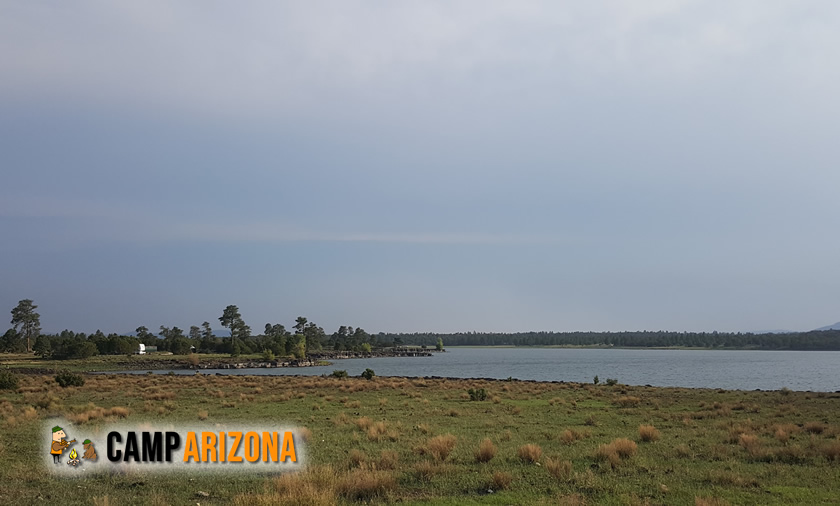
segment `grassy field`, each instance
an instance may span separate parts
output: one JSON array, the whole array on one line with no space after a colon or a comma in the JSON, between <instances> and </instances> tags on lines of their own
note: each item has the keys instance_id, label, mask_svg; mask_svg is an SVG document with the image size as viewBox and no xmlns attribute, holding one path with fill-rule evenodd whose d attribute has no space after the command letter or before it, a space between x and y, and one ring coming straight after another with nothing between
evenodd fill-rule
<instances>
[{"instance_id":1,"label":"grassy field","mask_svg":"<svg viewBox=\"0 0 840 506\"><path fill-rule=\"evenodd\" d=\"M242 355L233 358L228 354L203 354L177 355L158 353L139 355L98 355L91 358L58 360L41 358L31 354L3 354L0 358L0 366L20 370L29 370L53 371L64 369L79 372L95 372L125 370L156 370L181 369L201 363L234 363L264 360L260 354Z\"/></svg>"},{"instance_id":2,"label":"grassy field","mask_svg":"<svg viewBox=\"0 0 840 506\"><path fill-rule=\"evenodd\" d=\"M506 381L438 380L390 378L347 378L247 376L87 375L83 387L58 388L52 376L22 375L17 391L0 390L0 499L7 504L327 504L359 502L421 504L837 504L840 474L840 394L789 392L753 392ZM67 432L92 431L105 422L257 422L284 423L307 428L308 471L272 476L232 475L223 479L200 474L110 474L80 480L51 478L42 468L44 418L61 415L75 423ZM486 389L487 400L471 401L467 390Z\"/></svg>"}]
</instances>

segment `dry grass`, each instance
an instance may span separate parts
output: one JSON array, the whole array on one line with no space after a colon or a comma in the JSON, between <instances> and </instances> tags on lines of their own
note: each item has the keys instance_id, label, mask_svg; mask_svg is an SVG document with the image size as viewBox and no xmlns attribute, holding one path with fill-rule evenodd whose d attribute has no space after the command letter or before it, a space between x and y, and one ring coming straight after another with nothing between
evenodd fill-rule
<instances>
[{"instance_id":1,"label":"dry grass","mask_svg":"<svg viewBox=\"0 0 840 506\"><path fill-rule=\"evenodd\" d=\"M388 491L393 490L396 486L396 481L390 473L383 471L377 471L361 469L357 469L342 477L338 481L336 488L338 492L341 496L351 500L369 500L385 496Z\"/></svg>"},{"instance_id":2,"label":"dry grass","mask_svg":"<svg viewBox=\"0 0 840 506\"><path fill-rule=\"evenodd\" d=\"M351 467L360 467L367 462L367 455L360 450L356 449L351 449L348 455L348 460L350 463Z\"/></svg>"},{"instance_id":3,"label":"dry grass","mask_svg":"<svg viewBox=\"0 0 840 506\"><path fill-rule=\"evenodd\" d=\"M750 434L740 434L738 441L738 444L742 447L747 451L749 455L754 456L759 456L761 443L758 437L754 435Z\"/></svg>"},{"instance_id":4,"label":"dry grass","mask_svg":"<svg viewBox=\"0 0 840 506\"><path fill-rule=\"evenodd\" d=\"M386 433L388 431L386 422L380 421L371 424L367 430L367 436L369 440L374 441L379 441Z\"/></svg>"},{"instance_id":5,"label":"dry grass","mask_svg":"<svg viewBox=\"0 0 840 506\"><path fill-rule=\"evenodd\" d=\"M660 437L660 433L654 426L650 425L639 425L639 437L642 442L650 442L657 441Z\"/></svg>"},{"instance_id":6,"label":"dry grass","mask_svg":"<svg viewBox=\"0 0 840 506\"><path fill-rule=\"evenodd\" d=\"M641 399L639 397L631 396L622 396L615 401L618 406L625 408L636 407L641 403Z\"/></svg>"},{"instance_id":7,"label":"dry grass","mask_svg":"<svg viewBox=\"0 0 840 506\"><path fill-rule=\"evenodd\" d=\"M491 477L489 483L489 487L494 490L503 490L509 488L510 485L513 479L512 475L510 473L501 471L495 471Z\"/></svg>"},{"instance_id":8,"label":"dry grass","mask_svg":"<svg viewBox=\"0 0 840 506\"><path fill-rule=\"evenodd\" d=\"M820 449L820 454L830 461L840 461L840 441L834 441L824 445Z\"/></svg>"},{"instance_id":9,"label":"dry grass","mask_svg":"<svg viewBox=\"0 0 840 506\"><path fill-rule=\"evenodd\" d=\"M397 452L389 450L383 450L380 455L380 458L377 465L379 469L384 470L391 470L396 469L399 463L399 455Z\"/></svg>"},{"instance_id":10,"label":"dry grass","mask_svg":"<svg viewBox=\"0 0 840 506\"><path fill-rule=\"evenodd\" d=\"M442 471L441 466L434 462L427 460L423 460L415 463L414 470L417 478L423 481L430 481L432 477L438 474Z\"/></svg>"},{"instance_id":11,"label":"dry grass","mask_svg":"<svg viewBox=\"0 0 840 506\"><path fill-rule=\"evenodd\" d=\"M759 485L758 481L754 478L747 478L735 472L724 470L714 470L709 472L707 481L715 485L741 487L758 487Z\"/></svg>"},{"instance_id":12,"label":"dry grass","mask_svg":"<svg viewBox=\"0 0 840 506\"><path fill-rule=\"evenodd\" d=\"M517 452L518 456L523 462L530 463L535 463L539 461L542 455L542 449L537 445L531 444L527 444L520 447Z\"/></svg>"},{"instance_id":13,"label":"dry grass","mask_svg":"<svg viewBox=\"0 0 840 506\"><path fill-rule=\"evenodd\" d=\"M482 440L480 444L478 449L475 454L475 458L477 462L488 462L494 458L497 452L497 448L488 437L487 439Z\"/></svg>"},{"instance_id":14,"label":"dry grass","mask_svg":"<svg viewBox=\"0 0 840 506\"><path fill-rule=\"evenodd\" d=\"M570 444L576 441L589 437L589 433L572 429L566 429L561 433L560 438L561 442L566 444Z\"/></svg>"},{"instance_id":15,"label":"dry grass","mask_svg":"<svg viewBox=\"0 0 840 506\"><path fill-rule=\"evenodd\" d=\"M682 444L675 447L675 453L677 457L682 458L689 458L693 456L693 453L688 445Z\"/></svg>"},{"instance_id":16,"label":"dry grass","mask_svg":"<svg viewBox=\"0 0 840 506\"><path fill-rule=\"evenodd\" d=\"M176 395L174 391L155 391L151 392L148 392L143 395L144 400L156 401L167 400L175 399Z\"/></svg>"},{"instance_id":17,"label":"dry grass","mask_svg":"<svg viewBox=\"0 0 840 506\"><path fill-rule=\"evenodd\" d=\"M311 468L304 472L283 474L272 481L264 494L245 494L234 497L233 504L240 506L294 505L309 506L333 506L337 501L335 483L335 474L330 466Z\"/></svg>"},{"instance_id":18,"label":"dry grass","mask_svg":"<svg viewBox=\"0 0 840 506\"><path fill-rule=\"evenodd\" d=\"M429 439L424 449L425 453L432 456L439 461L444 461L449 455L455 447L457 443L457 438L451 434L444 434Z\"/></svg>"},{"instance_id":19,"label":"dry grass","mask_svg":"<svg viewBox=\"0 0 840 506\"><path fill-rule=\"evenodd\" d=\"M595 455L596 459L608 462L613 468L619 465L622 459L626 459L633 456L637 449L637 444L629 439L623 438L619 438L608 444L600 445L597 450Z\"/></svg>"},{"instance_id":20,"label":"dry grass","mask_svg":"<svg viewBox=\"0 0 840 506\"><path fill-rule=\"evenodd\" d=\"M545 462L545 466L548 472L554 477L559 480L567 480L571 477L572 469L572 462L567 460L565 461L547 458Z\"/></svg>"},{"instance_id":21,"label":"dry grass","mask_svg":"<svg viewBox=\"0 0 840 506\"><path fill-rule=\"evenodd\" d=\"M811 421L813 422L808 422L804 424L803 429L807 432L813 434L822 434L827 428L826 423Z\"/></svg>"},{"instance_id":22,"label":"dry grass","mask_svg":"<svg viewBox=\"0 0 840 506\"><path fill-rule=\"evenodd\" d=\"M704 498L697 496L695 498L695 506L729 506L730 503L720 498L713 498L715 497L708 498Z\"/></svg>"},{"instance_id":23,"label":"dry grass","mask_svg":"<svg viewBox=\"0 0 840 506\"><path fill-rule=\"evenodd\" d=\"M301 438L303 442L308 442L312 439L312 434L311 430L306 427L299 427L294 430L300 438Z\"/></svg>"},{"instance_id":24,"label":"dry grass","mask_svg":"<svg viewBox=\"0 0 840 506\"><path fill-rule=\"evenodd\" d=\"M93 420L123 418L127 417L130 413L129 409L124 407L119 407L105 408L99 407L89 404L86 410L73 414L66 415L71 422L78 424L83 424Z\"/></svg>"}]
</instances>

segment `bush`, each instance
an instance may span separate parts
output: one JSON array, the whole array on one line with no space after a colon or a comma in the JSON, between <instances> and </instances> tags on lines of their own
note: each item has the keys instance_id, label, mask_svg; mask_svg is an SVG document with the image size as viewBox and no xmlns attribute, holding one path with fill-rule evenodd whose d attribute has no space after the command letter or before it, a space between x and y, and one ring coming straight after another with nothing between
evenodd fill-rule
<instances>
[{"instance_id":1,"label":"bush","mask_svg":"<svg viewBox=\"0 0 840 506\"><path fill-rule=\"evenodd\" d=\"M348 377L348 374L346 370L334 370L331 374L332 377L343 379Z\"/></svg>"},{"instance_id":2,"label":"bush","mask_svg":"<svg viewBox=\"0 0 840 506\"><path fill-rule=\"evenodd\" d=\"M66 370L62 370L55 376L55 380L61 387L78 386L84 386L85 380L83 376L79 374L76 374Z\"/></svg>"},{"instance_id":3,"label":"bush","mask_svg":"<svg viewBox=\"0 0 840 506\"><path fill-rule=\"evenodd\" d=\"M8 389L9 390L17 390L19 383L19 379L17 375L8 369L3 369L5 370L0 370L0 390Z\"/></svg>"},{"instance_id":4,"label":"bush","mask_svg":"<svg viewBox=\"0 0 840 506\"><path fill-rule=\"evenodd\" d=\"M660 436L659 432L654 426L650 425L639 425L639 437L642 442L652 442L658 440Z\"/></svg>"},{"instance_id":5,"label":"bush","mask_svg":"<svg viewBox=\"0 0 840 506\"><path fill-rule=\"evenodd\" d=\"M451 434L444 434L446 435L441 435L431 438L424 449L424 452L432 456L440 461L444 461L455 447L457 442L457 440L455 436Z\"/></svg>"},{"instance_id":6,"label":"bush","mask_svg":"<svg viewBox=\"0 0 840 506\"><path fill-rule=\"evenodd\" d=\"M267 361L272 361L275 359L275 355L273 351L270 349L264 349L262 353L262 358Z\"/></svg>"},{"instance_id":7,"label":"bush","mask_svg":"<svg viewBox=\"0 0 840 506\"><path fill-rule=\"evenodd\" d=\"M487 399L487 394L484 388L478 389L474 389L470 388L468 391L469 397L471 401L483 401Z\"/></svg>"},{"instance_id":8,"label":"bush","mask_svg":"<svg viewBox=\"0 0 840 506\"><path fill-rule=\"evenodd\" d=\"M475 458L477 462L487 462L493 459L497 452L497 449L490 439L482 440L476 453Z\"/></svg>"},{"instance_id":9,"label":"bush","mask_svg":"<svg viewBox=\"0 0 840 506\"><path fill-rule=\"evenodd\" d=\"M518 450L518 455L521 460L527 463L533 463L538 462L542 455L542 449L537 445L531 444L527 444L522 446Z\"/></svg>"},{"instance_id":10,"label":"bush","mask_svg":"<svg viewBox=\"0 0 840 506\"><path fill-rule=\"evenodd\" d=\"M597 385L600 382L599 377L597 374L593 379L593 384Z\"/></svg>"},{"instance_id":11,"label":"bush","mask_svg":"<svg viewBox=\"0 0 840 506\"><path fill-rule=\"evenodd\" d=\"M361 373L361 377L366 378L364 379L371 380L374 376L375 378L375 373L372 369L368 368L366 368L364 372Z\"/></svg>"},{"instance_id":12,"label":"bush","mask_svg":"<svg viewBox=\"0 0 840 506\"><path fill-rule=\"evenodd\" d=\"M613 386L617 384L618 382L618 380L617 379L607 378L606 383L609 386Z\"/></svg>"}]
</instances>

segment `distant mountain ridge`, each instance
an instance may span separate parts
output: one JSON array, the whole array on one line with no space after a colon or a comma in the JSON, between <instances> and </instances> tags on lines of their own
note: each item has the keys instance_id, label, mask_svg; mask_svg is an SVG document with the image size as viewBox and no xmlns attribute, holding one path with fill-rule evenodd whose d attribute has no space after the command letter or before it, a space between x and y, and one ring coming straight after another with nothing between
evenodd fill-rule
<instances>
[{"instance_id":1,"label":"distant mountain ridge","mask_svg":"<svg viewBox=\"0 0 840 506\"><path fill-rule=\"evenodd\" d=\"M840 330L840 322L835 323L835 324L815 329L813 330L817 331L838 330Z\"/></svg>"}]
</instances>

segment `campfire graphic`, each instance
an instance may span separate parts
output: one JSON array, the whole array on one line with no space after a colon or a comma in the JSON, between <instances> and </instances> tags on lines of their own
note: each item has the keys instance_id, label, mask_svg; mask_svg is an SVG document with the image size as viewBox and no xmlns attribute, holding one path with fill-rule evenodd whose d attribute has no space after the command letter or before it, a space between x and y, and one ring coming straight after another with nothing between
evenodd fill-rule
<instances>
[{"instance_id":1,"label":"campfire graphic","mask_svg":"<svg viewBox=\"0 0 840 506\"><path fill-rule=\"evenodd\" d=\"M69 459L67 463L67 464L75 467L76 466L81 464L81 462L79 458L78 459L78 454L76 450L74 449L73 448L69 454Z\"/></svg>"}]
</instances>

